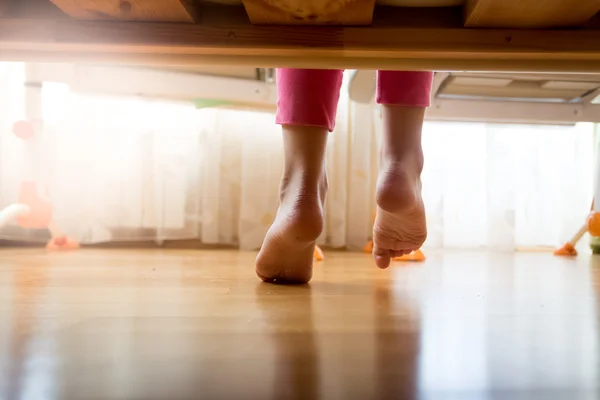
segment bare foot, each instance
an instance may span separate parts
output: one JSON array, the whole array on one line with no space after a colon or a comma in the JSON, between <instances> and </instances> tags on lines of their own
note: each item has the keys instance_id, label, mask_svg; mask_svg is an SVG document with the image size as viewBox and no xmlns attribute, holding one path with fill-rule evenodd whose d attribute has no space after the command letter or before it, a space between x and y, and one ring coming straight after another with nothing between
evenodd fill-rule
<instances>
[{"instance_id":1,"label":"bare foot","mask_svg":"<svg viewBox=\"0 0 600 400\"><path fill-rule=\"evenodd\" d=\"M392 106L383 106L385 124L384 139L382 145L382 158L376 192L378 209L373 230L373 253L377 267L384 269L389 266L392 258L408 254L420 248L426 239L427 235L425 212L421 192L421 183L420 176L423 166L423 155L421 145L421 130L424 113L424 109Z\"/></svg>"},{"instance_id":2,"label":"bare foot","mask_svg":"<svg viewBox=\"0 0 600 400\"><path fill-rule=\"evenodd\" d=\"M280 206L275 220L267 234L256 261L256 273L265 282L285 284L300 284L309 282L312 276L313 255L317 240L323 229L323 205L326 189L326 180L325 176L315 189L304 183L300 173L289 179L284 179L282 183Z\"/></svg>"},{"instance_id":3,"label":"bare foot","mask_svg":"<svg viewBox=\"0 0 600 400\"><path fill-rule=\"evenodd\" d=\"M377 213L373 231L373 237L374 247L373 252L376 264L380 268L387 268L390 264L392 258L408 254L419 249L425 241L427 234L425 212L421 194L421 183L419 175L419 170L400 163L391 163L381 171L377 186Z\"/></svg>"},{"instance_id":4,"label":"bare foot","mask_svg":"<svg viewBox=\"0 0 600 400\"><path fill-rule=\"evenodd\" d=\"M324 227L323 209L327 188L325 163L325 149L328 132L323 128L292 126L284 126L283 132L286 163L280 189L280 205L275 219L266 236L256 261L256 273L265 282L285 284L300 284L309 282L312 276L313 255L317 240Z\"/></svg>"}]
</instances>

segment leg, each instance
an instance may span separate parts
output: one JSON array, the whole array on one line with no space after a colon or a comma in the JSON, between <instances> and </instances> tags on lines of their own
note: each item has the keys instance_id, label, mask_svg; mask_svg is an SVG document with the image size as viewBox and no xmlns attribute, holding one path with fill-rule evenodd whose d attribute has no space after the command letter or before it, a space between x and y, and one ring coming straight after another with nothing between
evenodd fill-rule
<instances>
[{"instance_id":1,"label":"leg","mask_svg":"<svg viewBox=\"0 0 600 400\"><path fill-rule=\"evenodd\" d=\"M429 103L432 78L432 72L401 72L379 71L377 100L383 107L384 134L380 153L381 161L376 193L378 205L374 227L373 238L374 245L373 252L376 264L381 268L388 268L392 258L407 254L420 248L427 236L425 212L421 195L421 185L420 176L423 166L423 156L421 144L421 133L425 110Z\"/></svg>"},{"instance_id":2,"label":"leg","mask_svg":"<svg viewBox=\"0 0 600 400\"><path fill-rule=\"evenodd\" d=\"M317 239L323 230L323 205L325 200L327 185L325 162L325 152L328 133L333 129L342 76L342 71L334 70L311 70L283 69L277 71L278 97L277 123L283 124L283 135L285 159L284 171L280 187L280 205L274 222L267 234L256 261L256 273L263 281L277 283L307 283L312 277L313 255Z\"/></svg>"}]
</instances>

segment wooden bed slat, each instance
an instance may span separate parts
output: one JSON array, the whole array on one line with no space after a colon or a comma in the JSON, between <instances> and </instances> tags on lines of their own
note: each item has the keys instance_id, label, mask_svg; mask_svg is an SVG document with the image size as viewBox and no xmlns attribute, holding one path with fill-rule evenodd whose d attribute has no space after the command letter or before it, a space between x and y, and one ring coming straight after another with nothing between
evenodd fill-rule
<instances>
[{"instance_id":1,"label":"wooden bed slat","mask_svg":"<svg viewBox=\"0 0 600 400\"><path fill-rule=\"evenodd\" d=\"M600 11L600 0L471 0L467 0L465 7L465 26L472 27L536 28L567 27L582 25Z\"/></svg>"},{"instance_id":2,"label":"wooden bed slat","mask_svg":"<svg viewBox=\"0 0 600 400\"><path fill-rule=\"evenodd\" d=\"M197 17L198 12L194 1L190 0L73 0L50 0L64 12L70 16L78 19L93 20L147 21L164 22L185 22L192 23Z\"/></svg>"},{"instance_id":3,"label":"wooden bed slat","mask_svg":"<svg viewBox=\"0 0 600 400\"><path fill-rule=\"evenodd\" d=\"M0 24L0 61L92 62L96 63L159 66L229 65L259 67L438 70L569 72L600 72L600 30L548 30L464 29L458 9L439 13L434 9L426 10L426 19L422 10L391 7L376 10L373 24L367 27L311 26L260 26L250 24L243 6L211 7L203 3L201 24L103 21L84 21L66 17L59 20L26 18L26 14L3 18ZM398 20L395 12L412 18Z\"/></svg>"},{"instance_id":4,"label":"wooden bed slat","mask_svg":"<svg viewBox=\"0 0 600 400\"><path fill-rule=\"evenodd\" d=\"M600 72L600 31L562 30L506 30L449 28L301 27L258 26L247 24L231 25L142 23L74 20L52 21L4 18L0 26L0 60L19 61L94 62L143 65L224 65L231 64L256 67L337 68L364 69L399 69L560 72Z\"/></svg>"},{"instance_id":5,"label":"wooden bed slat","mask_svg":"<svg viewBox=\"0 0 600 400\"><path fill-rule=\"evenodd\" d=\"M251 0L244 0L243 2L252 24L267 25L281 24L286 25L367 25L372 22L375 0Z\"/></svg>"}]
</instances>

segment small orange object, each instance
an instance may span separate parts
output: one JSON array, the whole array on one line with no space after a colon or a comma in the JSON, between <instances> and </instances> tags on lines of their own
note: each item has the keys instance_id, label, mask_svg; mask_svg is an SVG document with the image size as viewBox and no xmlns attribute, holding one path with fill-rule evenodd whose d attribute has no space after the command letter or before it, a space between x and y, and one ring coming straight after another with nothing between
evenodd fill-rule
<instances>
[{"instance_id":1,"label":"small orange object","mask_svg":"<svg viewBox=\"0 0 600 400\"><path fill-rule=\"evenodd\" d=\"M54 238L54 244L58 246L63 246L67 244L67 238L64 236L60 236L62 237L58 237Z\"/></svg>"},{"instance_id":2,"label":"small orange object","mask_svg":"<svg viewBox=\"0 0 600 400\"><path fill-rule=\"evenodd\" d=\"M79 249L80 246L78 242L69 238L66 236L59 236L51 239L46 245L46 249L50 251L66 251Z\"/></svg>"},{"instance_id":3,"label":"small orange object","mask_svg":"<svg viewBox=\"0 0 600 400\"><path fill-rule=\"evenodd\" d=\"M426 258L423 252L419 249L419 250L413 252L409 254L400 257L396 257L392 260L397 261L404 261L417 262L421 262L426 260Z\"/></svg>"},{"instance_id":4,"label":"small orange object","mask_svg":"<svg viewBox=\"0 0 600 400\"><path fill-rule=\"evenodd\" d=\"M323 261L324 259L324 254L322 250L321 250L319 246L315 246L313 257L315 261Z\"/></svg>"},{"instance_id":5,"label":"small orange object","mask_svg":"<svg viewBox=\"0 0 600 400\"><path fill-rule=\"evenodd\" d=\"M587 221L587 225L588 231L591 236L599 237L600 235L600 212L596 211L592 211L589 215Z\"/></svg>"},{"instance_id":6,"label":"small orange object","mask_svg":"<svg viewBox=\"0 0 600 400\"><path fill-rule=\"evenodd\" d=\"M575 248L571 243L567 242L562 246L556 249L553 254L556 256L577 256L577 252Z\"/></svg>"},{"instance_id":7,"label":"small orange object","mask_svg":"<svg viewBox=\"0 0 600 400\"><path fill-rule=\"evenodd\" d=\"M47 227L51 223L53 212L53 206L50 201L39 195L37 185L33 182L23 182L21 186L18 201L19 203L24 204L30 207L30 211L27 215L21 216L17 220L20 226L24 228L35 229L42 229Z\"/></svg>"},{"instance_id":8,"label":"small orange object","mask_svg":"<svg viewBox=\"0 0 600 400\"><path fill-rule=\"evenodd\" d=\"M35 135L35 131L31 122L27 121L18 121L13 124L13 133L21 139L26 140L31 138Z\"/></svg>"}]
</instances>

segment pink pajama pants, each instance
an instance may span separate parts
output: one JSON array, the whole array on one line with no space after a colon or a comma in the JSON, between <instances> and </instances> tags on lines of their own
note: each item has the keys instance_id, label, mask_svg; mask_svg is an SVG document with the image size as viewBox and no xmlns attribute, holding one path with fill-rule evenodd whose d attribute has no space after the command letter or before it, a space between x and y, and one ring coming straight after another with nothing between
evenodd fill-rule
<instances>
[{"instance_id":1,"label":"pink pajama pants","mask_svg":"<svg viewBox=\"0 0 600 400\"><path fill-rule=\"evenodd\" d=\"M342 70L292 69L277 69L278 105L276 120L278 124L322 127L332 131L334 126L343 74ZM433 76L433 72L397 71L377 71L377 91L376 100L378 104L398 105L410 107L428 107L430 103L430 94Z\"/></svg>"}]
</instances>

